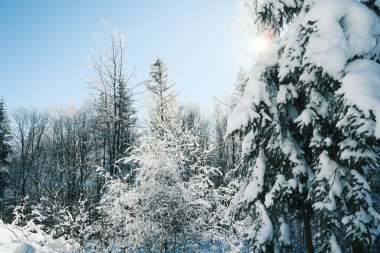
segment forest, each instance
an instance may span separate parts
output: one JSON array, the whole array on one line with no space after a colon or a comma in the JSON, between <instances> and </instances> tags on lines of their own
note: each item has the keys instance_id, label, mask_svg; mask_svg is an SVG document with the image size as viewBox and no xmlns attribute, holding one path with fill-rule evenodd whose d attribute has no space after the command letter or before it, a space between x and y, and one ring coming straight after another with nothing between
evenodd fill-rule
<instances>
[{"instance_id":1,"label":"forest","mask_svg":"<svg viewBox=\"0 0 380 253\"><path fill-rule=\"evenodd\" d=\"M241 68L236 75L233 92L225 97L215 99L213 111L209 114L197 103L181 103L180 92L170 78L170 68L161 57L151 64L149 75L139 84L132 81L133 71L126 71L128 45L122 34L115 29L110 30L98 53L92 56L93 79L88 82L89 94L84 104L43 109L22 107L9 112L6 100L0 99L0 252L118 252L176 252L363 253L380 253L380 2L373 0L261 0L239 0L239 26L253 43L261 44L249 70ZM138 108L138 96L144 96L144 109Z\"/></svg>"}]
</instances>

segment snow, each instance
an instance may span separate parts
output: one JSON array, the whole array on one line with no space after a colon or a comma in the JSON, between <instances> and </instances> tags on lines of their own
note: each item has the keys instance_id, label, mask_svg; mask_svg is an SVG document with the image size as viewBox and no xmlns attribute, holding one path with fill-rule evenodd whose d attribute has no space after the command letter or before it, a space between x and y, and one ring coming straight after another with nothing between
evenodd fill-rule
<instances>
[{"instance_id":1,"label":"snow","mask_svg":"<svg viewBox=\"0 0 380 253\"><path fill-rule=\"evenodd\" d=\"M283 141L282 145L282 149L283 153L289 157L289 160L297 164L301 163L299 158L303 153L303 152L294 141L292 138L287 138Z\"/></svg>"},{"instance_id":2,"label":"snow","mask_svg":"<svg viewBox=\"0 0 380 253\"><path fill-rule=\"evenodd\" d=\"M266 207L269 207L273 205L273 196L276 191L280 191L280 190L285 183L286 185L286 180L284 175L280 174L276 176L276 180L275 183L270 192L265 195L265 201L264 203Z\"/></svg>"},{"instance_id":3,"label":"snow","mask_svg":"<svg viewBox=\"0 0 380 253\"><path fill-rule=\"evenodd\" d=\"M289 179L287 183L289 184L287 185L293 189L297 189L297 184L298 186L297 181L293 178L291 179Z\"/></svg>"},{"instance_id":4,"label":"snow","mask_svg":"<svg viewBox=\"0 0 380 253\"><path fill-rule=\"evenodd\" d=\"M351 138L346 138L346 139L339 143L339 147L342 151L340 154L340 159L343 160L348 160L348 161L352 160L356 162L361 161L359 160L366 159L376 161L377 158L378 160L379 155L374 152L374 151L370 149L356 148L358 144L357 141L356 141Z\"/></svg>"},{"instance_id":5,"label":"snow","mask_svg":"<svg viewBox=\"0 0 380 253\"><path fill-rule=\"evenodd\" d=\"M191 202L191 204L195 206L202 207L207 208L205 209L211 210L212 208L211 204L208 202L202 199L197 199Z\"/></svg>"},{"instance_id":6,"label":"snow","mask_svg":"<svg viewBox=\"0 0 380 253\"><path fill-rule=\"evenodd\" d=\"M344 67L348 58L347 51L347 43L341 27L338 22L339 21L338 17L335 17L330 14L335 14L333 10L340 10L335 5L336 1L321 1L316 4L326 4L326 6L313 8L313 11L308 15L310 15L306 20L318 20L317 27L319 32L311 34L309 41L304 57L306 63L311 63L324 69L329 75L334 76L338 74ZM313 14L319 11L318 15ZM321 11L325 15L320 15Z\"/></svg>"},{"instance_id":7,"label":"snow","mask_svg":"<svg viewBox=\"0 0 380 253\"><path fill-rule=\"evenodd\" d=\"M303 7L300 15L295 14L293 21L281 42L280 56L272 55L273 65L266 65L268 55L263 55L264 60L253 67L247 89L239 104L232 113L228 122L228 133L244 128L253 121L255 127L261 123L265 126L279 124L282 128L280 120L291 120L299 126L302 135L304 126L313 126L310 147L316 147L304 155L302 147L308 140L296 142L292 137L292 129L287 132L286 121L276 144L280 144L286 160L293 163L292 172L294 178L290 178L289 171L285 163L285 173L276 162L271 175L275 175L282 171L286 176L279 174L272 188L273 180L266 185L270 191L265 195L265 209L260 201L255 202L258 224L264 224L262 212L266 213L266 207L269 211L284 194L291 195L297 187L299 175L308 173L308 183L315 179L309 194L315 211L321 211L331 222L335 222L335 216L341 218L344 214L351 212L346 205L353 199L357 206L362 204L367 207L373 203L367 191L367 183L361 174L347 167L353 159L364 167L379 158L374 147L361 148L365 138L361 138L360 143L345 137L350 136L354 138L372 135L380 139L380 66L377 62L367 59L375 59L379 52L380 30L379 19L375 12L357 0L320 0L303 2ZM271 0L256 1L259 11L264 5L274 12L267 24L281 22L272 17L278 17L288 3ZM253 177L243 192L243 200L256 200L263 187L257 177ZM364 230L367 223L376 223L370 220L371 216L364 212L357 212L355 220ZM280 221L280 240L289 241L289 227L281 216ZM279 81L274 77L265 79L262 72L265 66L277 68ZM270 125L263 120L261 105L272 110L269 114L276 121ZM331 252L341 252L334 234L323 243L330 244ZM259 238L260 228L253 224L249 233L250 238ZM325 122L334 123L337 119L339 131L324 129ZM310 172L309 162L314 167L319 154L319 165L315 174ZM298 95L305 95L301 103L293 101ZM297 112L296 118L289 115L290 109ZM244 142L257 138L251 133ZM249 207L243 215L251 215ZM278 108L282 114L278 114L273 108ZM243 147L255 148L244 143ZM339 239L347 236L339 233ZM267 71L268 75L277 71ZM337 93L332 93L341 85ZM258 239L261 244L266 241ZM269 138L267 133L262 137ZM344 102L340 109L340 102ZM338 144L340 149L334 148ZM339 226L339 221L334 225ZM380 224L375 230L379 230Z\"/></svg>"},{"instance_id":8,"label":"snow","mask_svg":"<svg viewBox=\"0 0 380 253\"><path fill-rule=\"evenodd\" d=\"M340 154L340 159L342 160L346 160L350 161L352 159L356 162L357 162L363 159L373 160L376 161L379 157L380 156L370 149L363 149L365 148L359 149L357 147L358 143L354 140L351 138L346 138L346 139L339 143L340 150L343 150Z\"/></svg>"},{"instance_id":9,"label":"snow","mask_svg":"<svg viewBox=\"0 0 380 253\"><path fill-rule=\"evenodd\" d=\"M280 242L284 245L289 245L291 244L290 237L290 229L289 224L286 223L284 218L282 217L279 218L280 226L280 233L279 242Z\"/></svg>"},{"instance_id":10,"label":"snow","mask_svg":"<svg viewBox=\"0 0 380 253\"><path fill-rule=\"evenodd\" d=\"M358 143L356 142L358 141L356 141L351 138L346 138L345 140L339 143L339 146L341 150L343 150L347 148L351 148L355 149Z\"/></svg>"},{"instance_id":11,"label":"snow","mask_svg":"<svg viewBox=\"0 0 380 253\"><path fill-rule=\"evenodd\" d=\"M373 49L376 45L376 36L380 33L379 28L378 19L375 13L371 11L365 6L357 1L353 0L320 0L315 3L304 19L306 21L318 21L315 23L317 32L313 33L310 37L305 56L308 60L307 61L323 68L325 72L332 76L337 76L338 73L341 72L346 64L347 60L357 55L365 54Z\"/></svg>"},{"instance_id":12,"label":"snow","mask_svg":"<svg viewBox=\"0 0 380 253\"><path fill-rule=\"evenodd\" d=\"M363 122L364 121L359 122L362 124L357 128L356 132L359 134L363 134L368 135L367 133L374 133L374 130L376 126L376 122L374 122L371 120L368 120ZM379 119L378 116L377 119ZM368 134L371 135L373 134Z\"/></svg>"},{"instance_id":13,"label":"snow","mask_svg":"<svg viewBox=\"0 0 380 253\"><path fill-rule=\"evenodd\" d=\"M323 138L319 132L317 128L313 129L313 136L310 143L309 147L320 147L322 142Z\"/></svg>"},{"instance_id":14,"label":"snow","mask_svg":"<svg viewBox=\"0 0 380 253\"><path fill-rule=\"evenodd\" d=\"M378 215L371 206L367 211L361 209L352 215L345 216L342 220L342 222L347 228L347 236L361 237L362 234L366 234L371 233L372 244L376 239L380 232L379 217L379 213ZM374 226L370 223L374 222Z\"/></svg>"},{"instance_id":15,"label":"snow","mask_svg":"<svg viewBox=\"0 0 380 253\"><path fill-rule=\"evenodd\" d=\"M355 179L362 189L367 191L370 192L371 190L366 180L360 173L353 169L352 171L351 169L351 174ZM372 199L370 197L368 200L367 198L367 202L371 207L372 203Z\"/></svg>"},{"instance_id":16,"label":"snow","mask_svg":"<svg viewBox=\"0 0 380 253\"><path fill-rule=\"evenodd\" d=\"M38 251L36 247L29 243L24 242L20 244L13 252L14 253L26 253L24 252L31 253L37 253ZM41 252L40 250L39 252Z\"/></svg>"},{"instance_id":17,"label":"snow","mask_svg":"<svg viewBox=\"0 0 380 253\"><path fill-rule=\"evenodd\" d=\"M364 59L359 59L348 64L344 70L345 76L341 79L342 84L341 88L337 92L337 94L342 94L349 104L355 105L367 115L372 111L376 119L376 123L374 135L378 138L380 138L380 69L380 65L373 61ZM359 131L363 132L368 129L362 129Z\"/></svg>"},{"instance_id":18,"label":"snow","mask_svg":"<svg viewBox=\"0 0 380 253\"><path fill-rule=\"evenodd\" d=\"M331 159L326 151L323 151L319 158L320 166L320 171L316 176L316 180L319 181L327 180L329 187L328 197L329 199L327 203L323 202L317 202L312 206L316 209L326 209L332 211L336 209L336 205L335 196L340 197L343 191L343 186L341 181L340 168L338 164L333 160Z\"/></svg>"},{"instance_id":19,"label":"snow","mask_svg":"<svg viewBox=\"0 0 380 253\"><path fill-rule=\"evenodd\" d=\"M290 26L281 43L284 48L284 50L279 60L279 77L280 81L284 81L289 74L296 72L297 68L305 68L300 77L300 81L304 83L312 83L315 78L316 67L321 67L325 73L334 78L340 78L343 70L349 60L358 55L375 55L379 49L376 44L376 38L380 33L380 27L377 15L361 3L355 0L320 0L310 4L310 10L306 13L302 11Z\"/></svg>"},{"instance_id":20,"label":"snow","mask_svg":"<svg viewBox=\"0 0 380 253\"><path fill-rule=\"evenodd\" d=\"M315 119L317 119L318 118L314 110L307 108L300 114L300 116L295 119L295 123L298 123L298 126L301 127L307 126L311 124L314 125Z\"/></svg>"},{"instance_id":21,"label":"snow","mask_svg":"<svg viewBox=\"0 0 380 253\"><path fill-rule=\"evenodd\" d=\"M255 110L255 106L256 106L263 102L269 106L271 105L270 99L266 90L266 83L262 81L261 75L262 75L268 66L275 64L277 59L278 41L273 39L266 38L266 46L262 50L260 59L255 63L251 71L249 79L243 94L236 106L229 116L228 118L226 134L230 134L236 130L246 127L248 123L257 118L261 118L261 115Z\"/></svg>"},{"instance_id":22,"label":"snow","mask_svg":"<svg viewBox=\"0 0 380 253\"><path fill-rule=\"evenodd\" d=\"M241 145L242 147L242 158L245 154L246 155L251 151L252 143L254 139L254 134L252 131L250 132L244 137Z\"/></svg>"},{"instance_id":23,"label":"snow","mask_svg":"<svg viewBox=\"0 0 380 253\"><path fill-rule=\"evenodd\" d=\"M323 151L319 158L320 166L320 172L316 175L317 180L326 179L330 180L338 168L339 166L336 162L331 159L330 158L327 152L328 151Z\"/></svg>"},{"instance_id":24,"label":"snow","mask_svg":"<svg viewBox=\"0 0 380 253\"><path fill-rule=\"evenodd\" d=\"M311 88L309 107L314 109L320 117L326 118L328 116L328 112L329 104L324 96L319 92L315 89L313 88L312 90Z\"/></svg>"},{"instance_id":25,"label":"snow","mask_svg":"<svg viewBox=\"0 0 380 253\"><path fill-rule=\"evenodd\" d=\"M258 230L255 223L246 231L247 237L249 239L255 238L256 239L255 244L262 245L264 245L266 242L271 240L273 236L273 226L271 221L264 206L260 201L256 201L255 204L256 208L256 212L258 216L261 221L260 223L260 227Z\"/></svg>"},{"instance_id":26,"label":"snow","mask_svg":"<svg viewBox=\"0 0 380 253\"><path fill-rule=\"evenodd\" d=\"M355 162L357 162L363 159L373 160L375 161L379 156L374 151L369 149L361 150L360 149L356 151L356 150L345 149L345 150L341 152L340 156L341 160L349 160L353 158Z\"/></svg>"},{"instance_id":27,"label":"snow","mask_svg":"<svg viewBox=\"0 0 380 253\"><path fill-rule=\"evenodd\" d=\"M79 252L79 245L72 241L68 241L61 238L54 239L49 235L44 234L40 232L36 233L32 233L24 230L16 226L8 224L4 224L0 219L0 252L3 253L48 253L53 252L70 253L74 253Z\"/></svg>"},{"instance_id":28,"label":"snow","mask_svg":"<svg viewBox=\"0 0 380 253\"><path fill-rule=\"evenodd\" d=\"M294 98L298 98L298 94L294 85L292 84L285 85L283 84L279 86L279 90L277 96L277 103L281 104L282 103L287 103L285 102L290 101Z\"/></svg>"},{"instance_id":29,"label":"snow","mask_svg":"<svg viewBox=\"0 0 380 253\"><path fill-rule=\"evenodd\" d=\"M347 6L347 13L343 20L343 28L347 37L349 50L351 52L351 56L364 54L374 48L376 44L376 36L379 35L379 21L374 12L373 12L365 6L356 1L352 1L352 3Z\"/></svg>"},{"instance_id":30,"label":"snow","mask_svg":"<svg viewBox=\"0 0 380 253\"><path fill-rule=\"evenodd\" d=\"M14 230L8 227L3 224L0 224L0 252L13 252L13 251L21 242L18 237L19 234L20 236L20 231L12 231Z\"/></svg>"},{"instance_id":31,"label":"snow","mask_svg":"<svg viewBox=\"0 0 380 253\"><path fill-rule=\"evenodd\" d=\"M263 190L264 181L265 169L266 169L265 162L265 157L261 156L257 158L252 174L252 179L250 183L247 186L245 190L242 198L239 202L249 201L249 202L257 199L259 193L260 194Z\"/></svg>"},{"instance_id":32,"label":"snow","mask_svg":"<svg viewBox=\"0 0 380 253\"><path fill-rule=\"evenodd\" d=\"M306 174L307 170L306 172L306 169L304 165L298 165L292 169L292 174L296 177L300 175L302 175Z\"/></svg>"},{"instance_id":33,"label":"snow","mask_svg":"<svg viewBox=\"0 0 380 253\"><path fill-rule=\"evenodd\" d=\"M315 126L315 122L319 117L323 117L323 118L327 117L328 113L328 103L324 96L313 88L311 91L310 96L310 100L308 104L306 109L304 109L300 115L293 122L298 123L298 125L301 129L306 126L311 125Z\"/></svg>"},{"instance_id":34,"label":"snow","mask_svg":"<svg viewBox=\"0 0 380 253\"><path fill-rule=\"evenodd\" d=\"M284 0L280 1L274 0L266 0L264 1L257 1L258 5L256 13L265 12L268 10L270 10L273 16L270 18L278 22L278 21L283 19L281 14L292 11L293 12L296 7L301 5L299 0ZM286 24L286 20L283 20L284 24Z\"/></svg>"},{"instance_id":35,"label":"snow","mask_svg":"<svg viewBox=\"0 0 380 253\"><path fill-rule=\"evenodd\" d=\"M330 238L330 240L331 252L338 253L342 253L342 252L337 242L337 239L335 235L333 233Z\"/></svg>"},{"instance_id":36,"label":"snow","mask_svg":"<svg viewBox=\"0 0 380 253\"><path fill-rule=\"evenodd\" d=\"M264 206L261 202L257 201L255 204L258 213L259 212L260 213L260 217L262 220L262 226L258 232L258 236L256 238L260 244L264 244L267 241L272 239L273 233L273 226L269 217L266 211Z\"/></svg>"},{"instance_id":37,"label":"snow","mask_svg":"<svg viewBox=\"0 0 380 253\"><path fill-rule=\"evenodd\" d=\"M379 213L376 212L373 207L370 207L368 210L369 216L370 214L373 218L374 216L374 224L373 228L370 228L372 239L372 241L375 241L378 237L380 234L380 217Z\"/></svg>"},{"instance_id":38,"label":"snow","mask_svg":"<svg viewBox=\"0 0 380 253\"><path fill-rule=\"evenodd\" d=\"M281 82L290 72L295 72L298 67L304 66L307 70L302 73L301 80L307 83L314 81L316 69L312 66L320 67L329 75L339 79L346 73L342 80L342 87L340 91L350 103L357 106L362 110L367 111L371 110L375 114L376 118L380 118L380 69L377 63L368 64L369 60L356 60L345 67L348 61L357 55L369 55L376 48L376 37L380 35L380 26L376 14L361 3L355 0L320 0L311 5L310 11L301 14L291 25L283 40L284 51L279 60L277 55L278 41L268 38L268 45L264 47L260 57L254 65L251 71L249 81L242 97L228 119L227 134L246 127L252 121L263 117L256 107L262 102L272 108L265 81L261 77L266 67L279 63L279 77ZM303 111L295 121L300 127L313 124L318 115L325 118L328 114L328 104L323 96L316 91L312 89L308 108ZM298 96L292 84L280 84L277 96L277 103L284 103ZM309 40L304 44L300 41L299 35L302 28L310 28ZM280 11L284 3L279 4L275 1L269 1L274 3L273 10ZM357 131L366 132L372 125L366 123ZM376 125L375 135L380 139L380 124L379 121Z\"/></svg>"}]
</instances>

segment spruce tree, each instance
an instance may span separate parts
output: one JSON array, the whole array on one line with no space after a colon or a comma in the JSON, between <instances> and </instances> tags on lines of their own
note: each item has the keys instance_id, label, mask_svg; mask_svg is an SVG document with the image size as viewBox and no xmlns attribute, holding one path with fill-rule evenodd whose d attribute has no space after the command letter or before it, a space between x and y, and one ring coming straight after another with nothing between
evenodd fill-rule
<instances>
[{"instance_id":1,"label":"spruce tree","mask_svg":"<svg viewBox=\"0 0 380 253\"><path fill-rule=\"evenodd\" d=\"M98 151L99 153L97 161L101 166L108 169L113 176L116 172L116 162L121 158L125 156L125 152L131 148L137 138L137 130L136 121L137 123L136 110L134 107L134 90L137 86L132 87L131 82L134 72L130 73L127 72L127 58L126 54L127 42L125 38L115 29L110 29L105 46L99 46L100 54L92 56L93 66L96 73L96 78L89 83L94 95L94 99L91 104L94 122L92 131L96 134L98 145Z\"/></svg>"},{"instance_id":2,"label":"spruce tree","mask_svg":"<svg viewBox=\"0 0 380 253\"><path fill-rule=\"evenodd\" d=\"M105 245L112 244L118 248L130 251L145 251L164 252L181 250L188 250L212 238L211 230L214 224L209 223L215 203L213 192L213 183L211 178L220 172L215 168L209 166L208 159L209 150L201 146L200 137L195 134L194 128L188 128L181 119L177 94L172 85L168 85L167 69L162 60L158 60L152 66L150 76L151 78L147 84L148 117L147 122L148 128L132 151L123 161L128 164L133 164L134 170L120 178L112 178L105 184L104 191L99 208L102 218L95 231L100 233Z\"/></svg>"},{"instance_id":3,"label":"spruce tree","mask_svg":"<svg viewBox=\"0 0 380 253\"><path fill-rule=\"evenodd\" d=\"M7 159L11 151L11 147L9 142L11 138L10 128L9 121L6 108L5 106L5 102L3 98L1 98L0 101L0 170L5 170L5 166L9 163Z\"/></svg>"},{"instance_id":4,"label":"spruce tree","mask_svg":"<svg viewBox=\"0 0 380 253\"><path fill-rule=\"evenodd\" d=\"M380 231L380 217L373 208L365 171L377 168L380 161L378 150L380 146L380 99L378 95L380 75L379 55L380 51L380 26L377 4L352 0L282 1L247 1L242 1L250 10L259 36L267 44L251 71L244 93L229 119L228 133L242 135L243 163L235 171L236 176L244 181L235 197L235 219L246 220L246 235L252 242L255 252L272 252L282 247L290 247L284 242L283 228L298 220L303 222L304 235L308 252L362 252L378 238ZM346 238L351 243L350 249L345 249L341 242ZM317 240L313 243L314 232Z\"/></svg>"},{"instance_id":5,"label":"spruce tree","mask_svg":"<svg viewBox=\"0 0 380 253\"><path fill-rule=\"evenodd\" d=\"M162 59L158 58L155 63L150 66L150 70L149 77L150 77L146 83L146 88L148 92L147 98L147 102L149 117L149 126L151 131L160 134L164 133L166 130L175 131L180 131L178 117L179 109L178 92L174 88L174 84L170 84L168 78L169 73L165 63Z\"/></svg>"},{"instance_id":6,"label":"spruce tree","mask_svg":"<svg viewBox=\"0 0 380 253\"><path fill-rule=\"evenodd\" d=\"M2 206L1 204L2 208L4 204L4 191L6 187L7 183L7 174L8 172L7 167L9 163L9 156L11 152L10 140L11 138L10 127L4 100L2 97L0 100L0 196L2 200Z\"/></svg>"}]
</instances>

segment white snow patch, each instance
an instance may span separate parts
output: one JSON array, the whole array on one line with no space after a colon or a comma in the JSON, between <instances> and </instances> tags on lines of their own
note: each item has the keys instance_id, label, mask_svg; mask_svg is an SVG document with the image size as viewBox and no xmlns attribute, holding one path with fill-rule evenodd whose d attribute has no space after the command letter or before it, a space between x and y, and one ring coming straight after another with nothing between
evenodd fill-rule
<instances>
[{"instance_id":1,"label":"white snow patch","mask_svg":"<svg viewBox=\"0 0 380 253\"><path fill-rule=\"evenodd\" d=\"M372 111L376 119L375 136L380 139L380 65L373 61L364 59L360 59L352 62L346 66L345 71L346 75L341 80L342 84L341 88L337 92L337 94L343 94L348 103L355 105L366 114L369 114L369 111Z\"/></svg>"},{"instance_id":2,"label":"white snow patch","mask_svg":"<svg viewBox=\"0 0 380 253\"><path fill-rule=\"evenodd\" d=\"M310 37L305 56L309 62L321 67L331 76L335 76L342 71L348 59L352 58L353 56L368 53L376 46L376 37L379 33L379 23L376 14L361 3L355 0L320 0L315 3L304 19L306 21L316 21L317 32L313 33Z\"/></svg>"},{"instance_id":3,"label":"white snow patch","mask_svg":"<svg viewBox=\"0 0 380 253\"><path fill-rule=\"evenodd\" d=\"M273 205L273 195L276 191L280 191L280 190L286 182L285 176L281 174L279 174L276 176L276 180L275 183L270 192L265 195L265 201L264 203L266 207L271 207L269 206Z\"/></svg>"},{"instance_id":4,"label":"white snow patch","mask_svg":"<svg viewBox=\"0 0 380 253\"><path fill-rule=\"evenodd\" d=\"M315 179L321 181L325 178L328 182L329 186L329 190L328 194L329 200L328 202L317 202L312 206L316 209L326 209L331 211L336 209L336 205L335 196L341 196L343 190L343 186L341 180L341 175L339 170L340 168L338 164L333 160L331 159L326 151L323 151L319 158L320 166L320 170Z\"/></svg>"},{"instance_id":5,"label":"white snow patch","mask_svg":"<svg viewBox=\"0 0 380 253\"><path fill-rule=\"evenodd\" d=\"M267 67L272 65L276 63L277 58L278 45L278 41L273 39L267 39L265 47L261 53L260 59L255 63L251 71L250 75L249 80L242 96L238 102L236 106L228 118L226 134L230 134L234 131L242 128L246 126L251 121L256 118L261 118L260 114L256 110L256 106L263 102L269 106L270 104L270 99L266 90L267 84L262 81L262 75L265 71Z\"/></svg>"},{"instance_id":6,"label":"white snow patch","mask_svg":"<svg viewBox=\"0 0 380 253\"><path fill-rule=\"evenodd\" d=\"M298 98L298 94L294 85L293 84L289 84L287 85L281 85L279 86L279 90L277 96L277 103L285 103L292 100L294 98Z\"/></svg>"},{"instance_id":7,"label":"white snow patch","mask_svg":"<svg viewBox=\"0 0 380 253\"><path fill-rule=\"evenodd\" d=\"M247 186L242 197L241 202L248 201L252 201L257 199L258 194L259 194L263 191L264 179L265 171L266 167L265 164L265 157L261 156L257 158L252 174L252 179L250 183Z\"/></svg>"},{"instance_id":8,"label":"white snow patch","mask_svg":"<svg viewBox=\"0 0 380 253\"><path fill-rule=\"evenodd\" d=\"M338 253L342 253L342 252L337 242L337 239L333 233L330 238L330 240L331 252Z\"/></svg>"},{"instance_id":9,"label":"white snow patch","mask_svg":"<svg viewBox=\"0 0 380 253\"><path fill-rule=\"evenodd\" d=\"M243 139L241 146L242 144L242 156L243 156L249 153L252 149L251 146L252 148L252 142L254 138L254 134L253 131L250 131Z\"/></svg>"},{"instance_id":10,"label":"white snow patch","mask_svg":"<svg viewBox=\"0 0 380 253\"><path fill-rule=\"evenodd\" d=\"M299 164L301 163L299 158L303 153L303 152L294 141L292 138L288 138L284 140L282 144L282 149L283 153L289 157L289 160L297 164Z\"/></svg>"},{"instance_id":11,"label":"white snow patch","mask_svg":"<svg viewBox=\"0 0 380 253\"><path fill-rule=\"evenodd\" d=\"M74 253L79 252L79 245L73 241L68 241L61 238L53 239L50 235L44 234L40 232L36 233L29 232L15 225L5 224L0 220L0 253L26 253L24 252L32 253L48 253L53 252L70 253Z\"/></svg>"},{"instance_id":12,"label":"white snow patch","mask_svg":"<svg viewBox=\"0 0 380 253\"><path fill-rule=\"evenodd\" d=\"M273 226L264 206L260 201L256 201L255 204L256 208L256 212L261 222L260 221L261 226L257 231L256 228L256 224L253 224L246 232L248 240L249 239L255 238L257 243L260 245L264 245L267 241L271 240L273 236Z\"/></svg>"},{"instance_id":13,"label":"white snow patch","mask_svg":"<svg viewBox=\"0 0 380 253\"><path fill-rule=\"evenodd\" d=\"M318 117L315 112L314 110L307 108L304 110L303 110L299 117L298 116L295 120L295 123L298 123L298 126L301 127L307 126L311 124L314 125L315 119L319 118Z\"/></svg>"},{"instance_id":14,"label":"white snow patch","mask_svg":"<svg viewBox=\"0 0 380 253\"><path fill-rule=\"evenodd\" d=\"M306 169L304 165L298 165L292 169L292 174L296 177L300 175L306 174L307 170L306 172Z\"/></svg>"},{"instance_id":15,"label":"white snow patch","mask_svg":"<svg viewBox=\"0 0 380 253\"><path fill-rule=\"evenodd\" d=\"M279 221L281 223L280 228L280 233L279 242L283 244L284 245L289 245L291 244L290 237L290 228L288 224L286 223L284 218L280 216Z\"/></svg>"}]
</instances>

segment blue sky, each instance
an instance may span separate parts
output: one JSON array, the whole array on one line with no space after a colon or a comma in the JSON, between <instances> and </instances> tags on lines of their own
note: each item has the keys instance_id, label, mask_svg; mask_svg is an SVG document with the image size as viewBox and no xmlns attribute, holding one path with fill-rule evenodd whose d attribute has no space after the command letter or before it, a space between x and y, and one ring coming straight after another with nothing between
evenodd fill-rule
<instances>
[{"instance_id":1,"label":"blue sky","mask_svg":"<svg viewBox=\"0 0 380 253\"><path fill-rule=\"evenodd\" d=\"M239 63L236 50L237 36L232 24L238 16L236 8L237 1L231 0L89 0L40 0L36 1L0 0L0 96L3 96L9 109L13 110L20 106L47 107L53 105L74 103L81 104L87 96L86 79L90 79L94 74L88 60L92 50L96 48L96 37L103 37L108 31L102 20L106 21L128 38L127 54L130 70L137 63L137 68L133 82L138 83L147 79L150 65L159 57L165 60L170 72L171 81L175 83L182 100L186 102L198 102L209 110L213 104L213 96L218 96L232 89Z\"/></svg>"}]
</instances>

